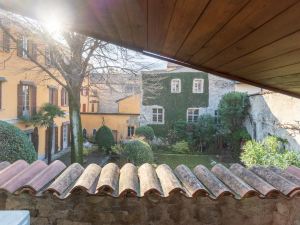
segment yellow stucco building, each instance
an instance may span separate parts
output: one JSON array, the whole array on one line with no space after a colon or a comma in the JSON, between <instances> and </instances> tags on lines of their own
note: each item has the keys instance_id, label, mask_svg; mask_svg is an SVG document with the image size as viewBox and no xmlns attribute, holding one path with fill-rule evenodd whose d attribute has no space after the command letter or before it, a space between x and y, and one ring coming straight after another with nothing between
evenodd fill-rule
<instances>
[{"instance_id":1,"label":"yellow stucco building","mask_svg":"<svg viewBox=\"0 0 300 225\"><path fill-rule=\"evenodd\" d=\"M81 115L82 125L83 129L86 129L87 135L90 136L94 135L97 129L103 125L108 126L112 131L116 142L127 139L130 139L134 134L136 129L139 125L139 119L141 108L141 95L133 95L121 99L117 101L118 105L118 113L108 113L86 112L82 112Z\"/></svg>"},{"instance_id":2,"label":"yellow stucco building","mask_svg":"<svg viewBox=\"0 0 300 225\"><path fill-rule=\"evenodd\" d=\"M70 129L68 113L68 96L64 88L51 79L38 67L31 61L22 49L27 49L28 53L40 63L54 73L60 74L51 66L51 59L48 47L35 37L27 35L27 32L7 22L7 26L14 37L18 40L17 44L13 41L0 28L0 119L16 126L25 131L33 143L40 159L44 159L47 151L47 132L50 132L44 127L35 127L25 124L19 119L23 116L30 116L37 112L42 105L46 103L51 103L59 106L65 113L65 117L55 119L55 127L52 152L54 154L68 148L70 144Z\"/></svg>"}]
</instances>

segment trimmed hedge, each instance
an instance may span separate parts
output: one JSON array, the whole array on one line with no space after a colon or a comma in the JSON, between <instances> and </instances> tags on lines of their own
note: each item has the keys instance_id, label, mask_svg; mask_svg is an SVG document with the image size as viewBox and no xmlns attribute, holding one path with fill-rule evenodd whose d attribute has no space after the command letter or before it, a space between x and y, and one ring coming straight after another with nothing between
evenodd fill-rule
<instances>
[{"instance_id":1,"label":"trimmed hedge","mask_svg":"<svg viewBox=\"0 0 300 225\"><path fill-rule=\"evenodd\" d=\"M37 158L37 154L34 147L32 143L28 138L25 133L18 128L6 122L2 121L0 121L0 161L6 161L13 162L17 160L22 159L30 163L36 160Z\"/></svg>"},{"instance_id":2,"label":"trimmed hedge","mask_svg":"<svg viewBox=\"0 0 300 225\"><path fill-rule=\"evenodd\" d=\"M144 163L152 163L154 160L153 152L149 144L143 141L139 140L132 140L124 144L123 151L122 155L126 157L129 161L134 163L136 165L140 165Z\"/></svg>"},{"instance_id":3,"label":"trimmed hedge","mask_svg":"<svg viewBox=\"0 0 300 225\"><path fill-rule=\"evenodd\" d=\"M95 141L98 146L100 150L106 151L106 153L109 153L111 151L111 147L115 144L114 138L112 132L110 128L104 125L98 129L96 133L95 140Z\"/></svg>"},{"instance_id":4,"label":"trimmed hedge","mask_svg":"<svg viewBox=\"0 0 300 225\"><path fill-rule=\"evenodd\" d=\"M153 128L149 126L142 126L138 128L137 127L135 134L138 136L142 136L146 138L146 139L151 141L152 139L153 141L154 136L155 136Z\"/></svg>"}]
</instances>

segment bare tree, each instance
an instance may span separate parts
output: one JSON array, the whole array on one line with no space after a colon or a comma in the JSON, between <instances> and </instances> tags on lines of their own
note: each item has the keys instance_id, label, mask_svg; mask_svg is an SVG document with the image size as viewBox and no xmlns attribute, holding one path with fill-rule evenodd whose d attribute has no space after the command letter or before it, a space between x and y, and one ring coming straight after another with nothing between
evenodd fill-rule
<instances>
[{"instance_id":1,"label":"bare tree","mask_svg":"<svg viewBox=\"0 0 300 225\"><path fill-rule=\"evenodd\" d=\"M40 24L36 22L23 17L15 16L12 14L6 15L6 19L13 19L13 22L26 31L41 38L44 43L49 46L51 57L51 63L56 69L57 73L42 64L29 53L27 49L22 49L35 66L29 69L38 69L49 78L53 79L67 90L69 98L69 113L71 129L71 162L77 162L82 163L83 160L82 155L83 142L81 121L80 116L80 92L85 79L92 74L108 74L110 75L122 73L129 73L136 75L141 70L148 67L138 62L136 55L121 47L110 44L106 42L82 35L78 33L69 31L63 31L59 37L55 37ZM0 23L0 27L4 33L8 35L11 40L17 44L18 40L4 24ZM38 54L48 56L43 52L38 49Z\"/></svg>"}]
</instances>

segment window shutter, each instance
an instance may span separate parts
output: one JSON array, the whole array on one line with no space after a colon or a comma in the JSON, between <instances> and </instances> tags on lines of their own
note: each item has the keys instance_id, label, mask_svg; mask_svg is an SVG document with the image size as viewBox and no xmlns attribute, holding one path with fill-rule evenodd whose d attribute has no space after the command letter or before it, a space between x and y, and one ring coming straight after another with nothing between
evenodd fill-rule
<instances>
[{"instance_id":1,"label":"window shutter","mask_svg":"<svg viewBox=\"0 0 300 225\"><path fill-rule=\"evenodd\" d=\"M27 42L27 52L30 57L32 57L32 42L33 41L29 40Z\"/></svg>"},{"instance_id":2,"label":"window shutter","mask_svg":"<svg viewBox=\"0 0 300 225\"><path fill-rule=\"evenodd\" d=\"M37 60L37 44L32 42L31 47L31 52L32 50L31 55L31 57L34 59L32 60Z\"/></svg>"},{"instance_id":3,"label":"window shutter","mask_svg":"<svg viewBox=\"0 0 300 225\"><path fill-rule=\"evenodd\" d=\"M55 127L55 152L58 152L58 127Z\"/></svg>"},{"instance_id":4,"label":"window shutter","mask_svg":"<svg viewBox=\"0 0 300 225\"><path fill-rule=\"evenodd\" d=\"M54 91L55 95L55 99L54 102L57 107L58 105L58 89L55 89L55 93Z\"/></svg>"},{"instance_id":5,"label":"window shutter","mask_svg":"<svg viewBox=\"0 0 300 225\"><path fill-rule=\"evenodd\" d=\"M17 89L17 113L18 117L21 117L22 115L23 107L23 103L22 88L22 84L18 84Z\"/></svg>"},{"instance_id":6,"label":"window shutter","mask_svg":"<svg viewBox=\"0 0 300 225\"><path fill-rule=\"evenodd\" d=\"M63 126L64 126L62 123L61 130L61 134L60 136L61 140L61 150L63 150Z\"/></svg>"},{"instance_id":7,"label":"window shutter","mask_svg":"<svg viewBox=\"0 0 300 225\"><path fill-rule=\"evenodd\" d=\"M63 87L61 90L61 106L65 106L64 97L65 99L65 92Z\"/></svg>"},{"instance_id":8,"label":"window shutter","mask_svg":"<svg viewBox=\"0 0 300 225\"><path fill-rule=\"evenodd\" d=\"M23 57L23 43L22 39L18 39L17 42L17 56L22 57Z\"/></svg>"},{"instance_id":9,"label":"window shutter","mask_svg":"<svg viewBox=\"0 0 300 225\"><path fill-rule=\"evenodd\" d=\"M37 96L36 89L37 91L36 86L30 86L31 92L30 91L31 95L31 115L37 114L36 113L36 100Z\"/></svg>"},{"instance_id":10,"label":"window shutter","mask_svg":"<svg viewBox=\"0 0 300 225\"><path fill-rule=\"evenodd\" d=\"M5 33L3 33L3 50L7 52L11 51L10 50L10 37Z\"/></svg>"}]
</instances>

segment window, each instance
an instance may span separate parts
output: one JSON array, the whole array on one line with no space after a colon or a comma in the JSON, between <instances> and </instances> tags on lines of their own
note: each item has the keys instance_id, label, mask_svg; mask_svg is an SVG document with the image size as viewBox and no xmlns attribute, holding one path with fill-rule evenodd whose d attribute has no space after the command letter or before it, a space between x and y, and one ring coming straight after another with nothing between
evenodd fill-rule
<instances>
[{"instance_id":1,"label":"window","mask_svg":"<svg viewBox=\"0 0 300 225\"><path fill-rule=\"evenodd\" d=\"M155 124L163 124L164 122L164 109L162 108L153 108L152 111L152 123Z\"/></svg>"},{"instance_id":2,"label":"window","mask_svg":"<svg viewBox=\"0 0 300 225\"><path fill-rule=\"evenodd\" d=\"M17 55L24 58L27 58L27 54L26 53L28 50L28 40L25 36L21 36L23 37L17 40Z\"/></svg>"},{"instance_id":3,"label":"window","mask_svg":"<svg viewBox=\"0 0 300 225\"><path fill-rule=\"evenodd\" d=\"M198 120L199 116L199 112L200 112L199 108L188 108L187 111L187 122L191 122L189 123L196 122Z\"/></svg>"},{"instance_id":4,"label":"window","mask_svg":"<svg viewBox=\"0 0 300 225\"><path fill-rule=\"evenodd\" d=\"M23 85L22 88L22 103L23 101L22 110L22 115L25 116L29 116L30 114L30 89L29 85Z\"/></svg>"},{"instance_id":5,"label":"window","mask_svg":"<svg viewBox=\"0 0 300 225\"><path fill-rule=\"evenodd\" d=\"M36 86L33 85L31 81L21 81L19 85L18 83L17 96L18 96L17 101L17 113L18 117L20 117L25 116L25 117L33 115L36 113Z\"/></svg>"},{"instance_id":6,"label":"window","mask_svg":"<svg viewBox=\"0 0 300 225\"><path fill-rule=\"evenodd\" d=\"M61 91L61 106L68 106L69 105L68 94L65 88L62 88Z\"/></svg>"},{"instance_id":7,"label":"window","mask_svg":"<svg viewBox=\"0 0 300 225\"><path fill-rule=\"evenodd\" d=\"M49 103L54 105L58 105L58 92L56 88L50 87L49 88Z\"/></svg>"},{"instance_id":8,"label":"window","mask_svg":"<svg viewBox=\"0 0 300 225\"><path fill-rule=\"evenodd\" d=\"M87 96L88 94L88 88L83 88L81 89L81 93L83 96Z\"/></svg>"},{"instance_id":9,"label":"window","mask_svg":"<svg viewBox=\"0 0 300 225\"><path fill-rule=\"evenodd\" d=\"M193 82L193 93L203 93L203 88L204 80L202 79L194 79Z\"/></svg>"},{"instance_id":10,"label":"window","mask_svg":"<svg viewBox=\"0 0 300 225\"><path fill-rule=\"evenodd\" d=\"M219 112L220 111L216 110L214 112L215 117L215 121L216 125L220 125L220 119Z\"/></svg>"},{"instance_id":11,"label":"window","mask_svg":"<svg viewBox=\"0 0 300 225\"><path fill-rule=\"evenodd\" d=\"M52 64L52 55L49 47L46 47L45 50L45 64L50 67Z\"/></svg>"},{"instance_id":12,"label":"window","mask_svg":"<svg viewBox=\"0 0 300 225\"><path fill-rule=\"evenodd\" d=\"M172 79L171 82L171 93L180 93L181 91L181 80L179 79Z\"/></svg>"},{"instance_id":13,"label":"window","mask_svg":"<svg viewBox=\"0 0 300 225\"><path fill-rule=\"evenodd\" d=\"M135 129L134 126L128 126L128 132L127 136L130 137L132 137L134 134Z\"/></svg>"}]
</instances>

